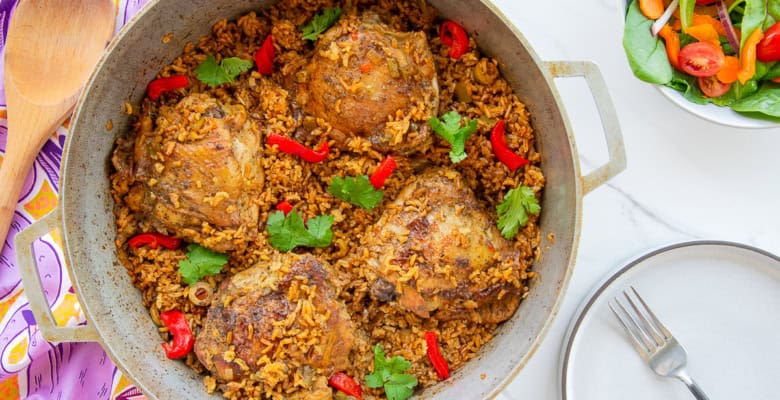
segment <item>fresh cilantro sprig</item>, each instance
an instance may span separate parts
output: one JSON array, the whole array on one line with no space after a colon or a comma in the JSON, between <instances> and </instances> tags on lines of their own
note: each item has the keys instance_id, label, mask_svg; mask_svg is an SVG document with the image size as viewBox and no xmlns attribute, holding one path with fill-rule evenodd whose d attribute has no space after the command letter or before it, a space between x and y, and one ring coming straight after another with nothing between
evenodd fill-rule
<instances>
[{"instance_id":1,"label":"fresh cilantro sprig","mask_svg":"<svg viewBox=\"0 0 780 400\"><path fill-rule=\"evenodd\" d=\"M269 215L266 227L269 235L269 242L273 247L282 252L288 252L298 246L313 247L326 247L331 244L333 236L331 228L334 220L332 215L323 215L304 221L300 212L294 209L285 216L284 212L280 211L276 211Z\"/></svg>"},{"instance_id":2,"label":"fresh cilantro sprig","mask_svg":"<svg viewBox=\"0 0 780 400\"><path fill-rule=\"evenodd\" d=\"M364 175L354 177L348 177L344 178L337 176L333 178L328 188L329 192L336 197L352 204L357 205L370 211L374 209L383 199L383 192L374 188L368 177Z\"/></svg>"},{"instance_id":3,"label":"fresh cilantro sprig","mask_svg":"<svg viewBox=\"0 0 780 400\"><path fill-rule=\"evenodd\" d=\"M413 393L413 388L419 383L413 375L402 373L411 367L411 363L400 356L395 356L388 360L386 357L381 345L377 344L373 349L374 355L374 368L373 373L365 376L366 385L371 388L384 388L388 400L407 400Z\"/></svg>"},{"instance_id":4,"label":"fresh cilantro sprig","mask_svg":"<svg viewBox=\"0 0 780 400\"><path fill-rule=\"evenodd\" d=\"M218 65L215 57L209 54L207 57L195 70L197 78L208 85L214 87L226 83L233 82L236 77L241 73L246 71L252 68L252 62L236 57L224 58Z\"/></svg>"},{"instance_id":5,"label":"fresh cilantro sprig","mask_svg":"<svg viewBox=\"0 0 780 400\"><path fill-rule=\"evenodd\" d=\"M303 39L312 41L316 41L319 35L324 32L338 21L340 18L342 11L340 7L332 7L324 10L322 14L317 15L307 24L301 27L303 34Z\"/></svg>"},{"instance_id":6,"label":"fresh cilantro sprig","mask_svg":"<svg viewBox=\"0 0 780 400\"><path fill-rule=\"evenodd\" d=\"M512 239L517 235L519 228L525 226L528 221L528 214L538 215L541 210L539 203L534 194L533 189L522 185L508 191L502 203L497 206L498 219L497 224L503 236L507 239Z\"/></svg>"},{"instance_id":7,"label":"fresh cilantro sprig","mask_svg":"<svg viewBox=\"0 0 780 400\"><path fill-rule=\"evenodd\" d=\"M455 111L450 111L442 116L441 119L435 116L429 119L429 124L434 131L436 133L446 141L452 145L452 149L449 154L450 158L453 163L458 163L467 157L465 150L465 143L473 133L477 131L478 121L476 120L468 121Z\"/></svg>"},{"instance_id":8,"label":"fresh cilantro sprig","mask_svg":"<svg viewBox=\"0 0 780 400\"><path fill-rule=\"evenodd\" d=\"M189 285L195 284L205 276L213 275L221 272L223 266L227 264L228 256L224 254L218 253L196 244L189 244L187 248L187 258L179 262L179 270L183 281Z\"/></svg>"}]
</instances>

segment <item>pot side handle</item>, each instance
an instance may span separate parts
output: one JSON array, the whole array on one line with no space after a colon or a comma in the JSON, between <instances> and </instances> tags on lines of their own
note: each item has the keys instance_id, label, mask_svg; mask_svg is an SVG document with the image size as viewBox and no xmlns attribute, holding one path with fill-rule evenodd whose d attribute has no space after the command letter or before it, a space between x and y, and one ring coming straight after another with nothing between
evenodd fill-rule
<instances>
[{"instance_id":1,"label":"pot side handle","mask_svg":"<svg viewBox=\"0 0 780 400\"><path fill-rule=\"evenodd\" d=\"M49 307L34 259L32 249L33 242L42 236L61 226L59 209L55 209L44 217L16 235L14 242L19 270L22 278L24 289L37 324L44 338L51 342L80 342L99 341L99 337L94 327L87 325L64 327L58 326Z\"/></svg>"},{"instance_id":2,"label":"pot side handle","mask_svg":"<svg viewBox=\"0 0 780 400\"><path fill-rule=\"evenodd\" d=\"M600 117L608 149L609 159L607 163L597 168L590 173L581 177L583 189L583 194L587 194L615 176L626 168L626 156L622 134L618 118L605 81L598 67L594 63L585 61L555 61L543 63L553 78L564 77L583 77L588 84Z\"/></svg>"}]
</instances>

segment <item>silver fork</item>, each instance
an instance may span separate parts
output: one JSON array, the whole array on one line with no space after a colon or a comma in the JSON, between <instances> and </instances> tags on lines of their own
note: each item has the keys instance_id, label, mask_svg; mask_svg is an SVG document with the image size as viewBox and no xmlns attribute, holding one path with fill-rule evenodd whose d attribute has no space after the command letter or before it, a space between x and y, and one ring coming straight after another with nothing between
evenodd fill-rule
<instances>
[{"instance_id":1,"label":"silver fork","mask_svg":"<svg viewBox=\"0 0 780 400\"><path fill-rule=\"evenodd\" d=\"M625 308L619 297L608 303L610 308L630 336L633 345L641 357L656 374L666 377L674 377L683 382L698 400L710 400L694 380L689 376L685 370L687 359L687 355L685 350L668 330L658 319L638 293L635 288L631 287L631 291L639 302L640 306L634 301L627 291L623 291L623 295L630 305L630 309Z\"/></svg>"}]
</instances>

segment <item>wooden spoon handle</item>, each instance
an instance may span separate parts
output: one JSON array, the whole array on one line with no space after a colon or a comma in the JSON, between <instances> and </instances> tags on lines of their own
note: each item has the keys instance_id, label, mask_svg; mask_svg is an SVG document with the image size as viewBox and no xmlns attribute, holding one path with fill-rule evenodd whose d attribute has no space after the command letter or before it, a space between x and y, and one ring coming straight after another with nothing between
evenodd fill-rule
<instances>
[{"instance_id":1,"label":"wooden spoon handle","mask_svg":"<svg viewBox=\"0 0 780 400\"><path fill-rule=\"evenodd\" d=\"M59 104L52 106L38 106L27 104L17 104L28 113L24 115L16 115L17 108L11 109L9 106L8 131L6 149L0 171L0 244L4 244L24 182L34 163L35 158L44 144L67 117L73 106L73 101L68 98L68 104ZM15 87L7 86L6 91L13 99L9 98L9 103L24 103L24 100L16 97Z\"/></svg>"},{"instance_id":2,"label":"wooden spoon handle","mask_svg":"<svg viewBox=\"0 0 780 400\"><path fill-rule=\"evenodd\" d=\"M33 158L27 165L23 165L17 162L12 164L7 162L9 157L5 157L3 165L0 168L0 185L3 189L0 192L0 243L4 243L11 223L21 190L24 184L25 178L31 167Z\"/></svg>"}]
</instances>

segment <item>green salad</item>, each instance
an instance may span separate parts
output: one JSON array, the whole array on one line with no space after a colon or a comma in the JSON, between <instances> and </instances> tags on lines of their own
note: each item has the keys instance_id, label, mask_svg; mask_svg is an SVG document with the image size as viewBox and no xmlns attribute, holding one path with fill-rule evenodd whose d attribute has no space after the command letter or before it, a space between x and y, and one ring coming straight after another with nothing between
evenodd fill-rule
<instances>
[{"instance_id":1,"label":"green salad","mask_svg":"<svg viewBox=\"0 0 780 400\"><path fill-rule=\"evenodd\" d=\"M623 44L627 58L635 76L643 81L668 87L678 91L689 101L699 104L711 103L756 117L780 118L780 30L780 0L633 0L627 8Z\"/></svg>"}]
</instances>

